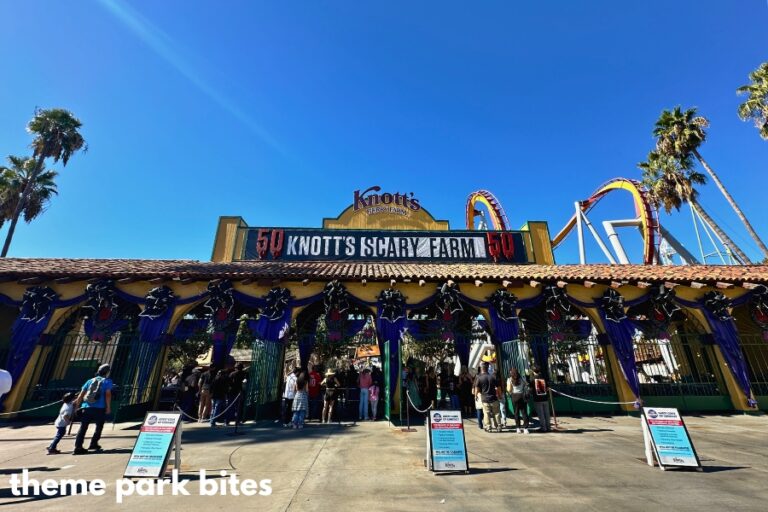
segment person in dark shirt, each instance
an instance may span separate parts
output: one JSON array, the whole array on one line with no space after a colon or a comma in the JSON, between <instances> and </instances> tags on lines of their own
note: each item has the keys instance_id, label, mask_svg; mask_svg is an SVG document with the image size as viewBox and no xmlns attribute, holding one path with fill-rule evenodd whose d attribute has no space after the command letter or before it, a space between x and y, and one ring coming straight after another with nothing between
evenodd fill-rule
<instances>
[{"instance_id":1,"label":"person in dark shirt","mask_svg":"<svg viewBox=\"0 0 768 512\"><path fill-rule=\"evenodd\" d=\"M227 404L229 408L225 423L228 427L230 421L234 420L236 423L240 423L241 413L241 405L243 402L243 398L242 394L244 391L243 383L247 376L242 363L237 363L235 370L230 373L229 378L229 387L227 400Z\"/></svg>"},{"instance_id":2,"label":"person in dark shirt","mask_svg":"<svg viewBox=\"0 0 768 512\"><path fill-rule=\"evenodd\" d=\"M531 387L532 388L534 404L540 424L540 432L551 432L550 421L550 417L548 384L544 375L539 366L533 366L533 371Z\"/></svg>"},{"instance_id":3,"label":"person in dark shirt","mask_svg":"<svg viewBox=\"0 0 768 512\"><path fill-rule=\"evenodd\" d=\"M325 379L322 381L321 385L324 391L324 405L322 413L322 423L329 423L332 419L334 406L338 398L339 389L341 385L333 370L328 369L325 375Z\"/></svg>"},{"instance_id":4,"label":"person in dark shirt","mask_svg":"<svg viewBox=\"0 0 768 512\"><path fill-rule=\"evenodd\" d=\"M473 394L480 394L484 415L486 422L486 432L494 431L501 432L501 419L499 399L501 395L501 390L497 380L494 376L488 374L488 362L483 362L481 366L481 373L476 378L473 387Z\"/></svg>"},{"instance_id":5,"label":"person in dark shirt","mask_svg":"<svg viewBox=\"0 0 768 512\"><path fill-rule=\"evenodd\" d=\"M186 421L193 421L192 417L196 409L196 402L199 392L199 380L201 373L199 368L194 368L184 380L183 383L183 390L182 409L188 416L184 417Z\"/></svg>"},{"instance_id":6,"label":"person in dark shirt","mask_svg":"<svg viewBox=\"0 0 768 512\"><path fill-rule=\"evenodd\" d=\"M214 377L211 391L213 406L210 419L210 426L215 428L217 416L223 412L226 407L227 396L229 389L229 379L227 373L223 370L219 370Z\"/></svg>"}]
</instances>

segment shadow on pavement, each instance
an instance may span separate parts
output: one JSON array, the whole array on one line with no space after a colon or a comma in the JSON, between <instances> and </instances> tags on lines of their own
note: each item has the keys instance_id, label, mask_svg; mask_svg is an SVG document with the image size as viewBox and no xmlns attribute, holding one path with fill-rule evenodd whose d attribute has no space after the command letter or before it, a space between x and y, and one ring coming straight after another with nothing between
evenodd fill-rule
<instances>
[{"instance_id":1,"label":"shadow on pavement","mask_svg":"<svg viewBox=\"0 0 768 512\"><path fill-rule=\"evenodd\" d=\"M578 429L559 430L553 431L553 433L560 434L578 434L596 432L613 432L613 429L606 429L598 428L592 429L576 428Z\"/></svg>"},{"instance_id":2,"label":"shadow on pavement","mask_svg":"<svg viewBox=\"0 0 768 512\"><path fill-rule=\"evenodd\" d=\"M344 423L340 424L336 423L332 424L306 423L304 429L291 429L283 427L271 421L263 421L239 426L238 430L239 436L233 436L235 426L225 427L221 426L214 428L206 426L200 426L192 428L182 428L182 444L216 442L229 440L233 442L237 441L250 440L257 442L288 441L294 439L316 438L353 432L358 428L359 424Z\"/></svg>"},{"instance_id":3,"label":"shadow on pavement","mask_svg":"<svg viewBox=\"0 0 768 512\"><path fill-rule=\"evenodd\" d=\"M749 466L703 466L703 473L715 473L725 471L733 470L748 469L752 468Z\"/></svg>"},{"instance_id":4,"label":"shadow on pavement","mask_svg":"<svg viewBox=\"0 0 768 512\"><path fill-rule=\"evenodd\" d=\"M28 470L30 473L34 471L41 472L47 472L58 471L62 468L58 467L39 466L39 467L10 468L0 469L0 475L9 475L17 473L21 474L24 469Z\"/></svg>"}]
</instances>

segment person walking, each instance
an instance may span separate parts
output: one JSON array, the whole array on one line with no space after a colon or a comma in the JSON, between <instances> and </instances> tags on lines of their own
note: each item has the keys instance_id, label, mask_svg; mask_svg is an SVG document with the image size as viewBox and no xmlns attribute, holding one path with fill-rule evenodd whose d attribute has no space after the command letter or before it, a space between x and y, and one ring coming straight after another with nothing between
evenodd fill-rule
<instances>
[{"instance_id":1,"label":"person walking","mask_svg":"<svg viewBox=\"0 0 768 512\"><path fill-rule=\"evenodd\" d=\"M308 376L306 372L301 372L296 380L296 393L295 393L292 405L293 415L292 417L291 428L300 429L304 428L304 423L308 408Z\"/></svg>"},{"instance_id":2,"label":"person walking","mask_svg":"<svg viewBox=\"0 0 768 512\"><path fill-rule=\"evenodd\" d=\"M378 404L380 392L380 389L375 379L372 384L368 390L372 416L372 421L377 421Z\"/></svg>"},{"instance_id":3,"label":"person walking","mask_svg":"<svg viewBox=\"0 0 768 512\"><path fill-rule=\"evenodd\" d=\"M66 428L70 425L74 415L74 406L73 402L75 398L75 394L70 392L65 394L62 399L63 403L61 407L57 418L54 424L56 428L56 432L55 436L47 448L47 454L52 455L61 453L57 448L59 441L62 439L66 432Z\"/></svg>"},{"instance_id":4,"label":"person walking","mask_svg":"<svg viewBox=\"0 0 768 512\"><path fill-rule=\"evenodd\" d=\"M292 404L295 396L296 384L296 380L300 372L300 368L296 367L287 375L283 395L281 416L283 427L288 427L292 417Z\"/></svg>"},{"instance_id":5,"label":"person walking","mask_svg":"<svg viewBox=\"0 0 768 512\"><path fill-rule=\"evenodd\" d=\"M466 366L461 366L460 374L458 378L459 398L460 406L464 417L470 417L472 414L473 401L472 392L472 388L473 380Z\"/></svg>"},{"instance_id":6,"label":"person walking","mask_svg":"<svg viewBox=\"0 0 768 512\"><path fill-rule=\"evenodd\" d=\"M522 433L529 434L529 419L527 411L527 404L529 397L529 390L528 383L521 376L517 368L510 369L506 385L507 392L510 396L512 404L517 434L521 433L521 425L520 420L522 415L523 427Z\"/></svg>"},{"instance_id":7,"label":"person walking","mask_svg":"<svg viewBox=\"0 0 768 512\"><path fill-rule=\"evenodd\" d=\"M315 365L310 365L308 387L308 394L309 408L307 416L307 419L319 419L321 406L321 383L322 377L317 371Z\"/></svg>"},{"instance_id":8,"label":"person walking","mask_svg":"<svg viewBox=\"0 0 768 512\"><path fill-rule=\"evenodd\" d=\"M200 368L194 367L185 378L182 384L183 393L183 397L181 405L182 409L186 415L185 417L185 421L194 421L192 416L199 407L195 407L197 399L199 395L199 380L201 373Z\"/></svg>"},{"instance_id":9,"label":"person walking","mask_svg":"<svg viewBox=\"0 0 768 512\"><path fill-rule=\"evenodd\" d=\"M338 398L339 390L341 385L333 370L328 369L321 384L324 390L324 405L322 413L322 423L328 423L331 421L333 414L334 406Z\"/></svg>"},{"instance_id":10,"label":"person walking","mask_svg":"<svg viewBox=\"0 0 768 512\"><path fill-rule=\"evenodd\" d=\"M209 422L211 427L216 427L216 422L219 416L225 411L228 392L229 390L229 378L225 370L218 370L213 379L211 395L212 397L212 410Z\"/></svg>"},{"instance_id":11,"label":"person walking","mask_svg":"<svg viewBox=\"0 0 768 512\"><path fill-rule=\"evenodd\" d=\"M229 375L229 387L228 391L227 404L229 408L225 420L225 425L228 426L230 421L234 420L236 424L241 423L241 406L243 402L244 383L247 375L245 371L243 363L237 363L234 370Z\"/></svg>"},{"instance_id":12,"label":"person walking","mask_svg":"<svg viewBox=\"0 0 768 512\"><path fill-rule=\"evenodd\" d=\"M360 398L359 407L359 420L363 421L363 420L367 421L369 418L368 406L369 394L369 389L372 384L372 378L370 369L365 368L359 376L357 384L360 390L359 394Z\"/></svg>"},{"instance_id":13,"label":"person walking","mask_svg":"<svg viewBox=\"0 0 768 512\"><path fill-rule=\"evenodd\" d=\"M478 427L483 431L483 425L484 415L482 402L480 393L478 393L474 395L474 404L478 423Z\"/></svg>"},{"instance_id":14,"label":"person walking","mask_svg":"<svg viewBox=\"0 0 768 512\"><path fill-rule=\"evenodd\" d=\"M78 396L75 400L75 406L81 408L81 423L75 439L74 455L86 454L89 450L100 452L102 448L99 443L106 418L111 412L111 407L113 383L109 378L110 368L109 364L102 364L98 369L96 375L83 385ZM90 442L88 450L84 449L83 444L90 424L95 424L95 430Z\"/></svg>"},{"instance_id":15,"label":"person walking","mask_svg":"<svg viewBox=\"0 0 768 512\"><path fill-rule=\"evenodd\" d=\"M499 401L501 394L501 390L495 377L488 374L488 363L484 362L481 365L481 373L476 378L474 384L474 394L480 393L485 420L487 424L486 431L489 432L494 431L501 432L501 419Z\"/></svg>"},{"instance_id":16,"label":"person walking","mask_svg":"<svg viewBox=\"0 0 768 512\"><path fill-rule=\"evenodd\" d=\"M198 411L198 421L203 422L209 420L212 403L211 394L212 376L213 368L209 368L201 374L199 382L200 396Z\"/></svg>"},{"instance_id":17,"label":"person walking","mask_svg":"<svg viewBox=\"0 0 768 512\"><path fill-rule=\"evenodd\" d=\"M540 424L540 432L550 432L550 415L548 389L548 384L539 366L534 366L532 378L533 380L533 394L534 404Z\"/></svg>"}]
</instances>

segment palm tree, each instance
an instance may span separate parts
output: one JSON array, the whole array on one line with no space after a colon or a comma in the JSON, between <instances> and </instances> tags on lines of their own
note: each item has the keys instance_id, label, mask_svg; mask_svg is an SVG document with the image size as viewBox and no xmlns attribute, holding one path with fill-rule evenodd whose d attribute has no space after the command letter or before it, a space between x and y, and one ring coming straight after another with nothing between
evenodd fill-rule
<instances>
[{"instance_id":1,"label":"palm tree","mask_svg":"<svg viewBox=\"0 0 768 512\"><path fill-rule=\"evenodd\" d=\"M747 94L748 96L745 102L739 105L738 110L738 116L742 121L753 120L762 138L768 141L768 62L764 62L754 71L749 76L751 83L747 85L742 86L737 89L737 94Z\"/></svg>"},{"instance_id":2,"label":"palm tree","mask_svg":"<svg viewBox=\"0 0 768 512\"><path fill-rule=\"evenodd\" d=\"M664 110L657 121L653 133L657 140L656 148L658 152L681 160L687 157L693 156L699 161L710 176L742 222L751 236L765 256L768 256L768 249L759 237L733 198L724 186L717 175L699 153L699 148L706 138L706 129L709 124L707 119L697 115L696 109L692 108L682 111L678 105L672 111Z\"/></svg>"},{"instance_id":3,"label":"palm tree","mask_svg":"<svg viewBox=\"0 0 768 512\"><path fill-rule=\"evenodd\" d=\"M696 171L690 154L681 159L655 151L650 151L647 161L637 164L643 173L643 184L649 192L652 203L657 209L663 206L666 212L670 213L673 208L679 211L682 204L688 202L694 207L720 238L736 255L739 260L745 264L751 262L744 252L739 248L711 217L697 201L698 192L693 185L702 185L706 183L706 176Z\"/></svg>"},{"instance_id":4,"label":"palm tree","mask_svg":"<svg viewBox=\"0 0 768 512\"><path fill-rule=\"evenodd\" d=\"M34 171L35 162L34 158L28 158L13 156L8 156L9 167L0 166L0 229L6 221L11 219L18 205L21 194ZM26 222L30 222L40 215L46 208L53 196L59 194L55 182L58 172L51 170L43 170L36 178L21 214Z\"/></svg>"},{"instance_id":5,"label":"palm tree","mask_svg":"<svg viewBox=\"0 0 768 512\"><path fill-rule=\"evenodd\" d=\"M27 126L27 131L35 136L31 145L33 151L34 165L22 190L17 203L11 216L9 229L0 257L6 257L19 217L29 201L34 185L37 181L38 175L44 171L44 163L47 158L52 158L54 163L61 161L65 167L71 156L77 151L86 149L86 142L79 132L82 123L70 112L65 109L37 109L33 118Z\"/></svg>"}]
</instances>

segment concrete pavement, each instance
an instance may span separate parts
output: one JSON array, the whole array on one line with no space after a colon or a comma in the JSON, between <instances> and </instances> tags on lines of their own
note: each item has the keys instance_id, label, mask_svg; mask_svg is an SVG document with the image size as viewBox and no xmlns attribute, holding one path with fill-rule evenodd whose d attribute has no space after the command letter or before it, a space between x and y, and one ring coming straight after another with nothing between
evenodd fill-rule
<instances>
[{"instance_id":1,"label":"concrete pavement","mask_svg":"<svg viewBox=\"0 0 768 512\"><path fill-rule=\"evenodd\" d=\"M127 496L123 504L116 504L115 480L120 479L137 433L136 424L106 425L102 444L107 452L96 455L45 455L44 450L54 431L53 426L0 426L0 505L12 504L13 510L149 510L225 510L250 509L263 511L432 510L646 510L656 505L681 511L706 508L748 511L768 510L768 416L687 416L686 422L706 471L669 470L665 472L645 465L639 419L624 416L560 419L561 432L524 435L511 432L488 434L479 430L473 420L465 421L471 474L433 474L424 469L425 433L420 425L415 433L406 433L383 422L328 426L312 424L299 431L280 428L273 423L248 424L242 428L244 435L230 436L232 430L195 424L184 426L181 478L194 479L186 489L197 495L199 469L218 475L221 470L254 480L271 479L271 496ZM29 468L32 479L101 478L108 484L104 496L14 497L9 489L9 476ZM72 437L66 437L59 449L71 451Z\"/></svg>"}]
</instances>

